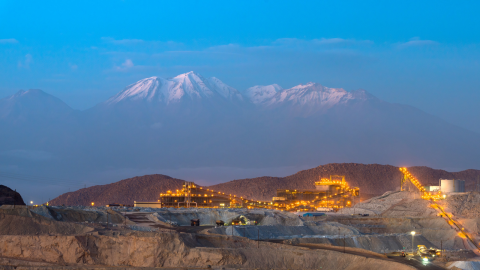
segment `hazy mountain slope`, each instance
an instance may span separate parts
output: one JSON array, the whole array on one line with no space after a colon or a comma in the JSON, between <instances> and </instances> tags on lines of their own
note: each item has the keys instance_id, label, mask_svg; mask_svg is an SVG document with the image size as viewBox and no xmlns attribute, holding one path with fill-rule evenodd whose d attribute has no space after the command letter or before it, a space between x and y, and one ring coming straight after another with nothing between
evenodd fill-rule
<instances>
[{"instance_id":1,"label":"hazy mountain slope","mask_svg":"<svg viewBox=\"0 0 480 270\"><path fill-rule=\"evenodd\" d=\"M389 165L369 164L342 163L338 164L329 164L306 170L284 177L268 177L268 176L230 181L208 187L213 190L257 200L270 201L276 194L276 189L314 189L314 182L319 180L319 177L330 177L330 175L346 175L346 180L351 186L360 188L362 198L366 194L382 194L387 191L398 190L400 185L401 174L398 167ZM89 205L92 201L97 205L103 205L114 202L132 205L134 201L155 201L159 199L159 194L171 190L180 189L183 181L162 175L147 175L123 180L112 184L90 187L73 192L63 194L50 202L54 205ZM476 180L480 175L480 170L470 170L459 172L450 172L423 167L410 167L409 171L416 176L423 185L438 185L438 178L457 179L467 180L467 189L473 189Z\"/></svg>"},{"instance_id":2,"label":"hazy mountain slope","mask_svg":"<svg viewBox=\"0 0 480 270\"><path fill-rule=\"evenodd\" d=\"M172 178L168 176L155 174L157 175L150 175L135 177L105 185L94 186L63 194L56 198L50 201L50 205L90 205L92 201L97 205L105 205L111 203L117 203L133 205L134 201L157 201L160 193L166 193L167 190L172 190L181 189L183 182L183 180Z\"/></svg>"},{"instance_id":3,"label":"hazy mountain slope","mask_svg":"<svg viewBox=\"0 0 480 270\"><path fill-rule=\"evenodd\" d=\"M22 162L22 157L27 157L27 159L39 159L43 160L48 159L52 156L54 152L60 151L73 142L69 139L73 139L77 121L75 120L79 112L74 110L58 98L46 93L41 90L32 89L27 91L20 90L15 94L0 100L0 162L5 164L3 158L7 158L7 163L12 161L17 162ZM20 165L16 162L15 166Z\"/></svg>"},{"instance_id":4,"label":"hazy mountain slope","mask_svg":"<svg viewBox=\"0 0 480 270\"><path fill-rule=\"evenodd\" d=\"M27 91L20 90L15 94L5 98L0 99L0 121L17 122L27 122L51 120L60 119L73 112L73 109L59 99L40 90L36 89L32 89Z\"/></svg>"}]
</instances>

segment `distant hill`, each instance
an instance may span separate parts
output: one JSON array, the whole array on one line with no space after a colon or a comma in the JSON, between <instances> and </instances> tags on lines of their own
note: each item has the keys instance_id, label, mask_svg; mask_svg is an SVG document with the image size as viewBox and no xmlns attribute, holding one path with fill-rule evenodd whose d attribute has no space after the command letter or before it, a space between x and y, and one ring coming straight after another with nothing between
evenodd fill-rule
<instances>
[{"instance_id":1,"label":"distant hill","mask_svg":"<svg viewBox=\"0 0 480 270\"><path fill-rule=\"evenodd\" d=\"M371 164L343 163L332 163L301 171L289 176L281 178L271 177L262 177L247 179L236 180L211 186L209 187L214 190L258 200L271 200L276 194L276 189L310 189L314 188L314 182L318 181L319 177L328 177L331 175L345 175L349 185L353 187L359 187L362 198L366 195L380 195L387 191L398 190L400 187L400 180L402 176L398 167L389 165ZM439 178L452 179L458 179L467 180L466 189L474 189L476 179L480 179L480 170L467 170L459 172L449 172L442 170L438 170L427 167L410 167L409 170L423 185L438 185Z\"/></svg>"},{"instance_id":2,"label":"distant hill","mask_svg":"<svg viewBox=\"0 0 480 270\"><path fill-rule=\"evenodd\" d=\"M99 206L113 203L117 203L133 205L134 201L155 201L159 199L159 194L168 190L172 190L181 189L183 182L183 180L173 178L163 175L155 174L130 178L117 182L105 185L94 186L63 194L56 198L50 201L50 205L89 205L93 202Z\"/></svg>"},{"instance_id":3,"label":"distant hill","mask_svg":"<svg viewBox=\"0 0 480 270\"><path fill-rule=\"evenodd\" d=\"M328 177L332 175L345 175L350 186L360 188L361 195L365 198L369 195L378 195L388 191L399 189L401 174L398 167L389 165L345 163L333 163L302 171L286 177L262 177L230 181L225 183L210 186L211 189L252 199L270 201L276 194L276 189L314 189L314 182L318 181L319 177ZM66 193L49 202L53 205L89 205L92 201L97 205L103 205L111 203L133 204L134 201L155 201L159 199L159 194L171 190L180 189L184 180L177 179L162 175L148 175L127 179L111 184L90 187L73 192ZM424 167L412 167L408 169L424 185L438 185L439 178L467 180L466 188L471 190L475 189L476 181L480 179L480 170L467 170L459 172L450 172Z\"/></svg>"}]
</instances>

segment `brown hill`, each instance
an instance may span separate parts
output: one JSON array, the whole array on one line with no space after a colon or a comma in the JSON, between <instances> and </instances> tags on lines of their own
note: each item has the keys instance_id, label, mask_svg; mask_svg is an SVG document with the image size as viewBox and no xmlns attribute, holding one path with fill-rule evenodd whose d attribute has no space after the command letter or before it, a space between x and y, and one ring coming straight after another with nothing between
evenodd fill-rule
<instances>
[{"instance_id":1,"label":"brown hill","mask_svg":"<svg viewBox=\"0 0 480 270\"><path fill-rule=\"evenodd\" d=\"M355 187L359 187L362 195L377 195L382 194L387 191L398 190L400 186L401 174L398 167L387 165L374 164L338 163L333 163L306 170L301 171L297 173L283 178L273 177L262 177L247 179L236 180L216 185L209 187L214 190L258 200L270 201L276 194L276 189L310 189L314 188L314 182L318 181L319 177L328 177L331 175L345 175L346 179L350 186ZM438 185L439 178L466 180L466 188L471 189L475 188L476 182L480 177L480 170L467 170L459 172L449 172L442 170L438 170L427 167L410 167L409 170L423 185Z\"/></svg>"},{"instance_id":2,"label":"brown hill","mask_svg":"<svg viewBox=\"0 0 480 270\"><path fill-rule=\"evenodd\" d=\"M163 175L156 174L154 175L148 175L130 178L117 182L111 184L94 186L63 194L56 198L50 201L50 205L90 205L92 201L99 206L114 203L133 205L134 201L158 201L160 193L164 193L168 190L172 190L181 189L183 182L183 180L173 178Z\"/></svg>"},{"instance_id":3,"label":"brown hill","mask_svg":"<svg viewBox=\"0 0 480 270\"><path fill-rule=\"evenodd\" d=\"M389 191L399 189L401 174L398 167L378 164L333 163L302 171L286 177L262 177L230 181L225 183L210 186L211 189L256 200L270 201L276 194L276 189L314 189L314 182L318 181L319 177L328 177L332 175L345 175L350 186L359 187L363 199ZM112 184L91 187L64 194L51 201L51 205L89 205L92 201L97 205L103 205L111 203L133 204L134 201L157 201L160 193L164 193L168 190L175 190L181 188L183 180L173 178L163 175L148 175L123 180ZM439 178L456 179L466 180L466 188L471 190L476 187L476 181L480 179L480 170L467 170L459 172L449 172L442 170L437 170L426 167L409 167L410 172L424 185L438 185Z\"/></svg>"}]
</instances>

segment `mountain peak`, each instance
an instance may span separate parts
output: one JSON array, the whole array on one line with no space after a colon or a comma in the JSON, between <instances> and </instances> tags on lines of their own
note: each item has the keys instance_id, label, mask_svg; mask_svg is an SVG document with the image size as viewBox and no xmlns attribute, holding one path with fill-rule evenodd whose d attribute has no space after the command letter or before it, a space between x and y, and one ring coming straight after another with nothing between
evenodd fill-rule
<instances>
[{"instance_id":1,"label":"mountain peak","mask_svg":"<svg viewBox=\"0 0 480 270\"><path fill-rule=\"evenodd\" d=\"M64 115L72 111L72 110L69 106L59 99L39 89L30 89L26 91L22 90L6 98L0 99L0 118L4 118L11 117L15 119L25 119L27 115L33 115L38 118L47 117L54 117Z\"/></svg>"},{"instance_id":2,"label":"mountain peak","mask_svg":"<svg viewBox=\"0 0 480 270\"><path fill-rule=\"evenodd\" d=\"M203 77L199 74L194 72L195 71L192 71L184 73L171 78L171 79L175 80L176 79L195 78L195 77L197 78L201 78Z\"/></svg>"},{"instance_id":3,"label":"mountain peak","mask_svg":"<svg viewBox=\"0 0 480 270\"><path fill-rule=\"evenodd\" d=\"M217 97L232 100L236 99L241 100L243 99L237 90L225 84L221 81L214 77L207 79L192 71L166 79L155 76L143 79L135 83L128 86L122 91L113 97L107 100L106 104L112 104L122 102L127 100L134 101L160 102L166 104L179 102L182 100L199 100Z\"/></svg>"},{"instance_id":4,"label":"mountain peak","mask_svg":"<svg viewBox=\"0 0 480 270\"><path fill-rule=\"evenodd\" d=\"M349 92L341 88L332 88L326 87L318 83L310 82L309 83L297 85L289 89L286 89L277 93L271 98L264 103L268 106L283 106L287 105L299 113L309 115L313 113L327 110L337 105L360 99L361 101L373 98L373 96L369 94L364 90L360 90Z\"/></svg>"}]
</instances>

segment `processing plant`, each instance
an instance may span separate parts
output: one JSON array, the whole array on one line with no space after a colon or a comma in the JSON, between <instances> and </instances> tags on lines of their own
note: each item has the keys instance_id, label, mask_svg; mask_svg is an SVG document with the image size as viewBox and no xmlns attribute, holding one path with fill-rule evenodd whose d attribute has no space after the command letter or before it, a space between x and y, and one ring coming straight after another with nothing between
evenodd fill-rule
<instances>
[{"instance_id":1,"label":"processing plant","mask_svg":"<svg viewBox=\"0 0 480 270\"><path fill-rule=\"evenodd\" d=\"M192 207L203 208L249 208L247 209L260 208L293 211L303 210L306 211L334 211L346 207L350 207L355 203L354 199L359 196L359 188L350 188L345 180L345 176L332 175L330 178L319 178L319 181L315 182L315 189L294 190L278 189L276 195L271 202L257 201L232 194L227 194L198 186L192 182L185 182L181 190L175 192L169 191L164 194L160 194L160 207L171 207L178 208L183 207L188 208Z\"/></svg>"},{"instance_id":2,"label":"processing plant","mask_svg":"<svg viewBox=\"0 0 480 270\"><path fill-rule=\"evenodd\" d=\"M337 175L331 175L330 178L319 178L319 181L315 182L315 189L299 190L293 190L277 189L277 196L273 198L273 204L285 210L303 210L310 211L314 210L325 211L334 211L346 207L350 207L355 203L354 199L359 196L359 188L350 188L345 180L345 176Z\"/></svg>"}]
</instances>

